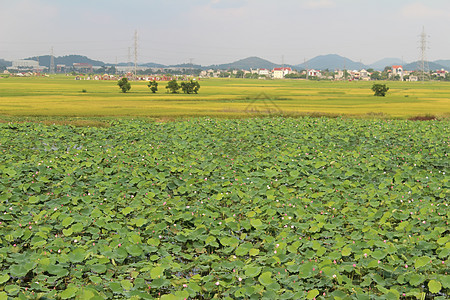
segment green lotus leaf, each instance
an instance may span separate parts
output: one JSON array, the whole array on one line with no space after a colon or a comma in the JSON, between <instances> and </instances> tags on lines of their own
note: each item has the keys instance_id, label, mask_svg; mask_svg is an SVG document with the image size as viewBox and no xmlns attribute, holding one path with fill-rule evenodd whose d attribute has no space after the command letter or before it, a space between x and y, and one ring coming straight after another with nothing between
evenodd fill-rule
<instances>
[{"instance_id":1,"label":"green lotus leaf","mask_svg":"<svg viewBox=\"0 0 450 300\"><path fill-rule=\"evenodd\" d=\"M68 255L69 260L74 263L78 263L82 262L85 258L86 254L86 250L80 247L78 247L70 253Z\"/></svg>"},{"instance_id":2,"label":"green lotus leaf","mask_svg":"<svg viewBox=\"0 0 450 300\"><path fill-rule=\"evenodd\" d=\"M133 284L130 280L122 279L120 283L122 288L125 290L131 290L133 288Z\"/></svg>"},{"instance_id":3,"label":"green lotus leaf","mask_svg":"<svg viewBox=\"0 0 450 300\"><path fill-rule=\"evenodd\" d=\"M165 269L162 267L155 267L153 268L152 268L150 272L152 280L153 279L161 278L163 276L164 272Z\"/></svg>"},{"instance_id":4,"label":"green lotus leaf","mask_svg":"<svg viewBox=\"0 0 450 300\"><path fill-rule=\"evenodd\" d=\"M313 289L313 290L308 291L306 298L309 299L315 299L315 296L316 298L319 294L319 291L317 289Z\"/></svg>"},{"instance_id":5,"label":"green lotus leaf","mask_svg":"<svg viewBox=\"0 0 450 300\"><path fill-rule=\"evenodd\" d=\"M0 275L0 284L2 284L6 282L10 279L10 276L7 274L2 274L4 275Z\"/></svg>"},{"instance_id":6,"label":"green lotus leaf","mask_svg":"<svg viewBox=\"0 0 450 300\"><path fill-rule=\"evenodd\" d=\"M20 286L13 284L9 285L6 285L4 288L4 289L7 293L9 295L13 295L13 296L18 294L20 290Z\"/></svg>"},{"instance_id":7,"label":"green lotus leaf","mask_svg":"<svg viewBox=\"0 0 450 300\"><path fill-rule=\"evenodd\" d=\"M123 291L123 289L120 283L116 282L111 282L109 285L110 289L115 293L122 293Z\"/></svg>"},{"instance_id":8,"label":"green lotus leaf","mask_svg":"<svg viewBox=\"0 0 450 300\"><path fill-rule=\"evenodd\" d=\"M67 288L61 293L60 294L61 299L66 299L73 298L78 290L78 288L72 286Z\"/></svg>"},{"instance_id":9,"label":"green lotus leaf","mask_svg":"<svg viewBox=\"0 0 450 300\"><path fill-rule=\"evenodd\" d=\"M139 245L133 244L132 244L128 246L127 245L126 249L129 254L133 256L139 256L143 254L143 250L142 249Z\"/></svg>"},{"instance_id":10,"label":"green lotus leaf","mask_svg":"<svg viewBox=\"0 0 450 300\"><path fill-rule=\"evenodd\" d=\"M426 277L420 274L414 274L410 276L409 283L414 286L418 286L420 284L424 281L425 281Z\"/></svg>"},{"instance_id":11,"label":"green lotus leaf","mask_svg":"<svg viewBox=\"0 0 450 300\"><path fill-rule=\"evenodd\" d=\"M430 257L424 256L422 257L420 257L416 259L415 264L415 268L417 269L425 266L430 263Z\"/></svg>"},{"instance_id":12,"label":"green lotus leaf","mask_svg":"<svg viewBox=\"0 0 450 300\"><path fill-rule=\"evenodd\" d=\"M274 281L272 278L272 273L270 272L264 272L259 276L258 280L262 285L267 286L275 282Z\"/></svg>"},{"instance_id":13,"label":"green lotus leaf","mask_svg":"<svg viewBox=\"0 0 450 300\"><path fill-rule=\"evenodd\" d=\"M428 283L428 287L431 293L437 293L441 290L442 286L442 284L438 281L434 280L430 280Z\"/></svg>"},{"instance_id":14,"label":"green lotus leaf","mask_svg":"<svg viewBox=\"0 0 450 300\"><path fill-rule=\"evenodd\" d=\"M253 278L254 277L255 277L260 274L261 270L261 268L259 267L249 267L245 269L245 276Z\"/></svg>"},{"instance_id":15,"label":"green lotus leaf","mask_svg":"<svg viewBox=\"0 0 450 300\"><path fill-rule=\"evenodd\" d=\"M61 223L62 226L65 227L69 226L70 225L74 222L74 219L73 218L69 216L70 217L66 217Z\"/></svg>"}]
</instances>

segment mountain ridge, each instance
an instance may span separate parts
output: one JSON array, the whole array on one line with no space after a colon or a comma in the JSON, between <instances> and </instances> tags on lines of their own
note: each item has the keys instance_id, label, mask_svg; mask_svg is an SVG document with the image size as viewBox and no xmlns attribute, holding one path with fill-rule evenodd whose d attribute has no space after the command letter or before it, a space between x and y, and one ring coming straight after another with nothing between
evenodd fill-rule
<instances>
[{"instance_id":1,"label":"mountain ridge","mask_svg":"<svg viewBox=\"0 0 450 300\"><path fill-rule=\"evenodd\" d=\"M368 69L383 70L386 66L390 66L398 64L402 64L402 60L395 58L384 58L373 63L367 65L360 62L356 62L346 57L335 54L327 54L325 55L319 55L302 64L292 65L286 64L285 67L291 67L300 70L305 68L323 70L327 69L332 70L342 69L353 70ZM229 63L208 65L208 66L184 64L166 65L153 62L138 64L142 67L155 68L180 68L217 69L225 70L234 69L271 69L282 66L270 61L256 56L252 56ZM98 60L94 60L82 55L65 55L67 56L55 57L55 65L62 64L70 66L74 63L88 63L94 66L114 66L115 64L108 63ZM444 69L450 71L450 60L441 60L432 61L428 62L430 70L437 70ZM25 60L39 60L40 65L50 67L51 55L45 55L26 58ZM417 69L418 62L404 63L403 61L404 70L413 70ZM11 66L12 62L0 58L0 66L5 68ZM118 66L126 66L130 63L119 63Z\"/></svg>"}]
</instances>

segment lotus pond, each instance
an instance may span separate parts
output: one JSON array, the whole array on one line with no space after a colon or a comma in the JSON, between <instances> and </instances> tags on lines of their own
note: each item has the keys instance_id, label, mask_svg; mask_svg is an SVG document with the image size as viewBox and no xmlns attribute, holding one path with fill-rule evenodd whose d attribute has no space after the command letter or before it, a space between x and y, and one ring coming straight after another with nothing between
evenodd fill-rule
<instances>
[{"instance_id":1,"label":"lotus pond","mask_svg":"<svg viewBox=\"0 0 450 300\"><path fill-rule=\"evenodd\" d=\"M251 299L448 299L450 295L449 178L449 162L450 134L448 121L362 120L315 118L290 119L280 118L225 120L202 118L164 123L155 123L142 120L113 121L109 128L97 128L21 123L0 124L0 299L209 299L214 298Z\"/></svg>"}]
</instances>

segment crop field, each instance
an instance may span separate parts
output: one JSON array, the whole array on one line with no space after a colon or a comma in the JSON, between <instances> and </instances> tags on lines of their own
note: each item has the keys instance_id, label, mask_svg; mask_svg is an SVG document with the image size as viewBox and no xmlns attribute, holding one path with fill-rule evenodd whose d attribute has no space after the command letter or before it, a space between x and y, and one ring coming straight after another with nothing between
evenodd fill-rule
<instances>
[{"instance_id":1,"label":"crop field","mask_svg":"<svg viewBox=\"0 0 450 300\"><path fill-rule=\"evenodd\" d=\"M139 120L115 120L106 128L81 127L27 123L0 123L0 299L75 299L426 299L449 299L450 295L449 164L450 133L448 121L371 120L339 118L274 118L237 119L194 118L162 123ZM127 106L127 101L147 103L153 97L134 87L136 94L120 95L113 83L91 82L78 86L73 82L59 83L64 90L74 88L71 95L29 78L30 85L38 84L42 89L11 88L5 97L5 80L0 83L3 99L24 99L22 108L9 107L11 114L32 114L35 103L45 103L50 114L68 113L51 108L54 103L95 101L98 105ZM427 102L440 103L439 89L433 91L435 100L419 100L427 94L421 85L410 85L411 90L398 91L398 103L407 94L418 103ZM337 83L337 91L348 84L355 99L369 99L367 84ZM205 81L201 96L209 100L208 84L236 85L235 81ZM317 83L312 92L299 89L296 93L312 93L319 99L320 86L333 87L334 83ZM286 89L297 82L270 82L270 89ZM77 106L77 113L84 114L86 104ZM255 84L247 95L253 95L260 90ZM177 96L161 94L155 98L170 99ZM85 96L79 93L81 86L89 91ZM111 108L111 114L128 110ZM36 106L36 116L46 111ZM1 108L5 113L5 104L2 99ZM175 106L183 101L174 100Z\"/></svg>"},{"instance_id":2,"label":"crop field","mask_svg":"<svg viewBox=\"0 0 450 300\"><path fill-rule=\"evenodd\" d=\"M73 76L58 76L47 78L8 78L0 79L0 115L24 117L82 117L133 116L161 118L168 117L200 116L229 118L268 115L300 116L305 115L346 115L355 117L408 118L421 115L433 115L439 117L450 117L450 83L436 82L385 82L390 88L386 97L374 97L371 88L373 82L343 82L288 80L213 79L200 80L201 87L198 95L167 94L165 88L166 82L159 82L159 91L155 94L151 94L146 82L132 82L131 92L124 94L120 92L116 81L74 80Z\"/></svg>"}]
</instances>

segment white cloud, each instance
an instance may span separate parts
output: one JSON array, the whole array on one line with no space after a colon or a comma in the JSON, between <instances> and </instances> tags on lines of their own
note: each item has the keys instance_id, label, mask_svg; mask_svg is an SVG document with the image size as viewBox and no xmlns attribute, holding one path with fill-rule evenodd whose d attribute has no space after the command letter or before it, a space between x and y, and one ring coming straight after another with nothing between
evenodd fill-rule
<instances>
[{"instance_id":1,"label":"white cloud","mask_svg":"<svg viewBox=\"0 0 450 300\"><path fill-rule=\"evenodd\" d=\"M335 7L335 3L331 0L310 0L312 1L307 1L304 5L305 8L314 9L326 9Z\"/></svg>"},{"instance_id":2,"label":"white cloud","mask_svg":"<svg viewBox=\"0 0 450 300\"><path fill-rule=\"evenodd\" d=\"M404 17L413 18L433 18L446 17L450 17L450 13L447 10L443 9L435 9L428 6L422 3L420 3L416 2L405 6L402 8L401 12Z\"/></svg>"}]
</instances>

